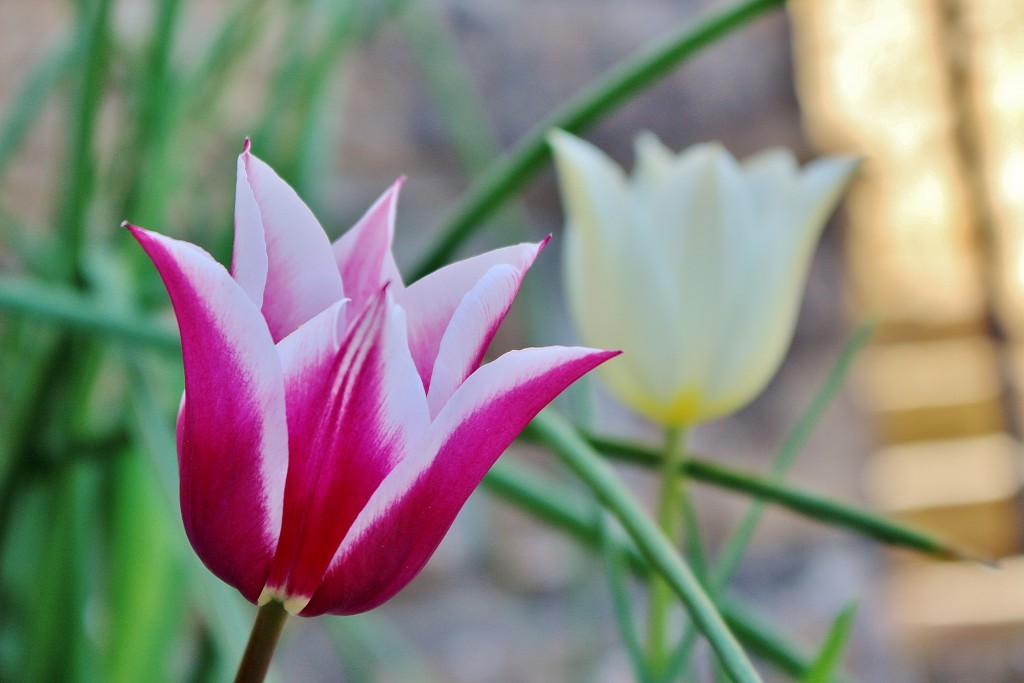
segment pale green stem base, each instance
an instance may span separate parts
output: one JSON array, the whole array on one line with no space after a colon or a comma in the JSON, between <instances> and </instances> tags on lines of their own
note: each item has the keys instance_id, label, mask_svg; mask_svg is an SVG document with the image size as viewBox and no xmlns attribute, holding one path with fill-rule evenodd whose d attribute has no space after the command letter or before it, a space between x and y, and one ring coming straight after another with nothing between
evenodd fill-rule
<instances>
[{"instance_id":1,"label":"pale green stem base","mask_svg":"<svg viewBox=\"0 0 1024 683\"><path fill-rule=\"evenodd\" d=\"M268 671L272 657L288 614L281 602L273 600L259 608L253 628L235 678L235 683L262 683Z\"/></svg>"},{"instance_id":2,"label":"pale green stem base","mask_svg":"<svg viewBox=\"0 0 1024 683\"><path fill-rule=\"evenodd\" d=\"M680 540L679 520L683 489L680 472L686 455L686 428L671 428L666 431L666 445L662 460L660 498L658 512L659 527L667 539L674 544ZM650 673L655 680L660 680L666 674L669 661L669 649L667 643L667 630L669 611L674 601L674 593L661 575L654 575L651 579L648 636L648 660Z\"/></svg>"}]
</instances>

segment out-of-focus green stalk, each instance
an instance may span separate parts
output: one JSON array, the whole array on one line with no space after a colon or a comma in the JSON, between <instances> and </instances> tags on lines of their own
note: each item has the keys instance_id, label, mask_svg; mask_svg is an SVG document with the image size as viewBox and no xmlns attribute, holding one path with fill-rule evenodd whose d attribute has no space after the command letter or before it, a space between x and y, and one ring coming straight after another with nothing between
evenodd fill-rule
<instances>
[{"instance_id":1,"label":"out-of-focus green stalk","mask_svg":"<svg viewBox=\"0 0 1024 683\"><path fill-rule=\"evenodd\" d=\"M129 426L140 451L146 454L156 473L162 489L165 512L169 520L179 518L176 463L177 455L171 416L162 408L152 380L143 369L135 354L126 354L124 358L129 374L130 405ZM182 543L180 547L186 557L182 558L185 567L190 600L214 635L214 643L218 651L214 661L216 680L225 680L241 657L246 644L246 636L251 618L247 614L250 609L236 592L218 579L204 567L195 555Z\"/></svg>"},{"instance_id":2,"label":"out-of-focus green stalk","mask_svg":"<svg viewBox=\"0 0 1024 683\"><path fill-rule=\"evenodd\" d=\"M412 0L398 18L416 58L417 65L422 71L439 116L444 121L459 160L470 175L482 172L500 152L500 144L487 115L481 106L464 64L457 51L455 43L440 16L437 4L426 0Z\"/></svg>"},{"instance_id":3,"label":"out-of-focus green stalk","mask_svg":"<svg viewBox=\"0 0 1024 683\"><path fill-rule=\"evenodd\" d=\"M12 99L11 107L5 114L3 122L0 126L0 177L2 177L12 159L19 149L26 136L53 92L67 74L77 63L78 52L72 43L61 43L51 50L27 76Z\"/></svg>"},{"instance_id":4,"label":"out-of-focus green stalk","mask_svg":"<svg viewBox=\"0 0 1024 683\"><path fill-rule=\"evenodd\" d=\"M467 177L471 179L485 172L492 161L501 155L501 145L490 117L471 78L470 71L458 50L457 42L449 30L440 6L431 0L408 0L407 6L398 18L422 72L436 112L446 127L448 136ZM547 342L536 333L550 328L551 314L547 293L541 290L547 285L544 278L534 275L524 280L516 308L512 312L512 319L521 316L527 343L540 345ZM530 225L530 217L520 201L508 201L489 218L488 224L496 244L523 242Z\"/></svg>"},{"instance_id":5,"label":"out-of-focus green stalk","mask_svg":"<svg viewBox=\"0 0 1024 683\"><path fill-rule=\"evenodd\" d=\"M31 341L19 338L13 334L6 336L3 351L11 354L5 364L3 405L5 410L0 414L0 557L2 557L5 533L19 485L21 461L26 446L36 433L38 422L37 412L45 402L46 384L52 369L51 359L61 344L60 334L49 333L36 327L30 327L22 331L31 337ZM7 321L8 331L13 333L14 321Z\"/></svg>"},{"instance_id":6,"label":"out-of-focus green stalk","mask_svg":"<svg viewBox=\"0 0 1024 683\"><path fill-rule=\"evenodd\" d=\"M168 149L171 144L174 105L178 97L171 71L170 61L181 12L181 0L160 0L144 68L138 81L139 85L138 99L134 104L137 113L132 134L132 151L128 158L130 187L122 214L143 225L157 225L163 220L164 206L167 200Z\"/></svg>"},{"instance_id":7,"label":"out-of-focus green stalk","mask_svg":"<svg viewBox=\"0 0 1024 683\"><path fill-rule=\"evenodd\" d=\"M770 481L776 483L780 481L801 450L830 403L843 385L855 360L866 346L874 330L873 324L861 324L843 347L837 359L808 406L785 438L774 459L770 469ZM764 501L759 501L752 504L725 546L718 561L712 581L715 590L727 584L740 562L752 538L764 509Z\"/></svg>"},{"instance_id":8,"label":"out-of-focus green stalk","mask_svg":"<svg viewBox=\"0 0 1024 683\"><path fill-rule=\"evenodd\" d=\"M285 42L292 46L282 61L274 79L265 118L257 130L256 138L267 152L262 152L280 175L291 183L303 196L314 197L318 188L313 181L322 177L320 170L328 157L330 146L325 138L333 131L336 121L327 118L332 73L341 65L346 54L359 42L366 39L387 20L403 9L407 0L391 0L386 2L359 0L344 0L320 6L310 6L304 15L296 12L286 31L296 37ZM306 36L320 33L319 24L325 25L321 39L309 46Z\"/></svg>"},{"instance_id":9,"label":"out-of-focus green stalk","mask_svg":"<svg viewBox=\"0 0 1024 683\"><path fill-rule=\"evenodd\" d=\"M348 683L375 683L382 680L405 681L415 681L419 683L440 683L448 679L439 672L416 643L410 642L405 634L390 624L387 618L376 612L370 612L343 618L324 619L322 624L327 630L339 652L344 669L345 679Z\"/></svg>"},{"instance_id":10,"label":"out-of-focus green stalk","mask_svg":"<svg viewBox=\"0 0 1024 683\"><path fill-rule=\"evenodd\" d=\"M9 529L16 506L16 502L33 461L38 455L39 445L38 440L48 417L46 410L51 405L57 382L62 375L63 367L60 360L71 354L73 347L64 331L52 338L40 338L40 355L30 357L24 367L27 377L23 378L23 386L18 398L9 408L11 420L5 424L5 435L9 440L4 445L3 479L0 479L0 564L4 559Z\"/></svg>"},{"instance_id":11,"label":"out-of-focus green stalk","mask_svg":"<svg viewBox=\"0 0 1024 683\"><path fill-rule=\"evenodd\" d=\"M601 79L559 108L524 136L516 146L496 162L470 186L461 202L445 221L441 236L413 270L411 280L415 280L445 264L458 247L486 217L494 211L540 169L549 156L545 135L552 127L578 133L593 125L685 60L771 8L781 6L785 0L747 0L698 22L696 26L688 27L665 41L622 63Z\"/></svg>"},{"instance_id":12,"label":"out-of-focus green stalk","mask_svg":"<svg viewBox=\"0 0 1024 683\"><path fill-rule=\"evenodd\" d=\"M26 666L21 679L30 683L52 681L71 683L94 681L96 677L86 629L87 578L91 573L87 551L95 518L90 503L94 493L95 478L82 465L69 465L58 470L45 482L51 501L52 516L46 535L46 547L38 568L38 582L35 589Z\"/></svg>"},{"instance_id":13,"label":"out-of-focus green stalk","mask_svg":"<svg viewBox=\"0 0 1024 683\"><path fill-rule=\"evenodd\" d=\"M176 333L165 326L118 311L113 307L97 304L95 298L63 286L44 283L26 278L0 278L0 310L25 315L37 320L54 323L66 329L78 329L101 335L114 337L120 340L143 344L163 353L172 354L180 353L180 342Z\"/></svg>"},{"instance_id":14,"label":"out-of-focus green stalk","mask_svg":"<svg viewBox=\"0 0 1024 683\"><path fill-rule=\"evenodd\" d=\"M809 670L802 678L800 683L830 683L834 677L834 673L840 666L843 652L852 633L853 623L857 606L855 602L847 606L838 614L831 627L819 653Z\"/></svg>"},{"instance_id":15,"label":"out-of-focus green stalk","mask_svg":"<svg viewBox=\"0 0 1024 683\"><path fill-rule=\"evenodd\" d=\"M179 550L182 534L172 525L160 498L159 486L150 467L140 452L129 452L115 458L111 464L109 616L105 682L114 683L132 683L136 681L160 679L158 672L168 672L173 653L168 645L175 642L185 608L181 597L184 587Z\"/></svg>"},{"instance_id":16,"label":"out-of-focus green stalk","mask_svg":"<svg viewBox=\"0 0 1024 683\"><path fill-rule=\"evenodd\" d=\"M651 565L668 583L687 609L695 625L702 632L735 683L755 683L761 679L710 600L677 552L596 451L565 422L549 411L537 416L531 424L534 431L548 443L566 466L586 484L601 502L620 522Z\"/></svg>"},{"instance_id":17,"label":"out-of-focus green stalk","mask_svg":"<svg viewBox=\"0 0 1024 683\"><path fill-rule=\"evenodd\" d=\"M629 657L636 681L643 683L651 679L634 612L633 598L630 592L625 559L619 551L615 542L611 525L604 517L608 514L598 506L595 514L600 524L601 536L600 546L602 559L612 600L613 611L624 647Z\"/></svg>"},{"instance_id":18,"label":"out-of-focus green stalk","mask_svg":"<svg viewBox=\"0 0 1024 683\"><path fill-rule=\"evenodd\" d=\"M848 529L883 543L906 548L942 559L956 559L981 560L938 538L871 513L865 510L806 491L702 459L692 458L682 466L686 473L696 480L750 496L763 503L769 501L818 522ZM589 440L596 448L610 457L652 468L659 466L662 457L656 450L618 441L594 437Z\"/></svg>"},{"instance_id":19,"label":"out-of-focus green stalk","mask_svg":"<svg viewBox=\"0 0 1024 683\"><path fill-rule=\"evenodd\" d=\"M658 525L667 540L674 544L679 540L680 497L682 484L679 473L686 460L686 429L670 429L666 433L666 445L661 454L660 496L658 506ZM656 680L665 680L668 652L666 627L672 600L672 589L661 576L653 576L650 585L649 625L647 634L648 646L648 665Z\"/></svg>"},{"instance_id":20,"label":"out-of-focus green stalk","mask_svg":"<svg viewBox=\"0 0 1024 683\"><path fill-rule=\"evenodd\" d=\"M209 113L210 103L218 100L233 69L250 51L267 19L268 0L237 0L229 15L221 22L219 31L197 67L184 79L180 104L182 114L188 118Z\"/></svg>"},{"instance_id":21,"label":"out-of-focus green stalk","mask_svg":"<svg viewBox=\"0 0 1024 683\"><path fill-rule=\"evenodd\" d=\"M749 650L780 671L794 678L799 678L808 674L814 664L813 659L799 648L788 642L779 635L777 628L763 622L743 607L731 601L726 601L721 607L723 617L740 640ZM838 677L832 679L836 683L849 683L843 679Z\"/></svg>"},{"instance_id":22,"label":"out-of-focus green stalk","mask_svg":"<svg viewBox=\"0 0 1024 683\"><path fill-rule=\"evenodd\" d=\"M84 246L86 226L86 214L94 187L95 167L93 141L97 120L103 97L103 88L109 51L109 18L110 0L79 0L79 34L77 38L76 55L81 69L73 109L69 111L67 128L71 133L67 148L66 173L63 192L57 216L58 233L61 237L61 248L65 259L64 276L79 286L83 285L79 262Z\"/></svg>"},{"instance_id":23,"label":"out-of-focus green stalk","mask_svg":"<svg viewBox=\"0 0 1024 683\"><path fill-rule=\"evenodd\" d=\"M483 487L491 493L517 506L549 525L567 532L583 545L595 549L601 546L603 536L601 528L588 512L586 504L567 492L565 488L543 477L526 466L507 459L502 459L497 462L483 480ZM647 571L646 561L629 545L620 545L615 548L626 560L634 571Z\"/></svg>"},{"instance_id":24,"label":"out-of-focus green stalk","mask_svg":"<svg viewBox=\"0 0 1024 683\"><path fill-rule=\"evenodd\" d=\"M331 81L332 70L339 64L343 55L354 45L359 26L358 20L364 5L356 0L343 0L326 5L311 5L290 13L285 28L285 50L274 75L264 117L253 136L263 156L272 164L277 172L304 196L318 188L304 186L300 181L315 174L302 171L312 157L323 151L323 139L315 146L310 139L324 133L320 126L315 125ZM311 35L320 37L313 42Z\"/></svg>"}]
</instances>

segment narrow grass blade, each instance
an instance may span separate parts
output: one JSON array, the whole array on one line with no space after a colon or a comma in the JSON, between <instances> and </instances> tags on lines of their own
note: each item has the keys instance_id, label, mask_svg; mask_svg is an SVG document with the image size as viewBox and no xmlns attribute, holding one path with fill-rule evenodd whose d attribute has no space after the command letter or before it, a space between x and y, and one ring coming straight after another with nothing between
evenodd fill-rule
<instances>
[{"instance_id":1,"label":"narrow grass blade","mask_svg":"<svg viewBox=\"0 0 1024 683\"><path fill-rule=\"evenodd\" d=\"M174 355L180 353L180 342L176 332L154 322L122 312L100 303L93 297L79 293L69 287L47 284L33 280L18 278L0 278L0 310L23 315L34 319L117 339L121 341L142 344L162 353Z\"/></svg>"},{"instance_id":2,"label":"narrow grass blade","mask_svg":"<svg viewBox=\"0 0 1024 683\"><path fill-rule=\"evenodd\" d=\"M218 99L232 71L251 51L268 17L268 0L237 0L228 14L220 23L216 34L196 68L185 77L182 88L181 111L187 117L209 112L209 103Z\"/></svg>"},{"instance_id":3,"label":"narrow grass blade","mask_svg":"<svg viewBox=\"0 0 1024 683\"><path fill-rule=\"evenodd\" d=\"M135 106L137 113L134 123L134 130L129 130L130 141L123 149L129 153L118 155L125 160L127 195L122 214L141 225L162 225L164 217L164 206L170 194L169 167L168 159L176 128L172 126L173 114L179 95L171 60L175 39L181 16L182 0L159 0L142 72L139 76Z\"/></svg>"},{"instance_id":4,"label":"narrow grass blade","mask_svg":"<svg viewBox=\"0 0 1024 683\"><path fill-rule=\"evenodd\" d=\"M798 679L808 674L814 664L812 658L799 648L788 642L778 634L778 629L765 623L744 608L732 602L726 602L721 607L723 616L737 637L750 651L781 672ZM850 683L844 679L836 678L834 683Z\"/></svg>"},{"instance_id":5,"label":"narrow grass blade","mask_svg":"<svg viewBox=\"0 0 1024 683\"><path fill-rule=\"evenodd\" d=\"M628 655L636 680L641 682L650 680L645 654L641 642L633 607L634 601L630 592L629 579L625 558L618 550L618 546L615 542L613 528L605 516L606 512L598 506L594 515L600 530L601 542L601 555L612 601L613 611L622 641Z\"/></svg>"},{"instance_id":6,"label":"narrow grass blade","mask_svg":"<svg viewBox=\"0 0 1024 683\"><path fill-rule=\"evenodd\" d=\"M38 579L31 619L26 670L21 673L24 681L64 681L74 683L96 680L95 659L91 641L86 631L86 610L90 600L89 576L91 576L87 540L94 535L90 531L96 523L95 510L90 502L95 499L96 478L82 465L67 465L54 472L44 484L49 488L51 517L45 547L37 573Z\"/></svg>"},{"instance_id":7,"label":"narrow grass blade","mask_svg":"<svg viewBox=\"0 0 1024 683\"><path fill-rule=\"evenodd\" d=\"M830 371L800 418L787 435L774 458L769 474L774 482L781 480L822 416L826 408L842 386L855 360L866 346L875 326L870 324L861 324L847 341ZM764 502L758 502L751 506L726 544L716 568L713 585L717 588L725 586L738 566L752 538L764 509Z\"/></svg>"},{"instance_id":8,"label":"narrow grass blade","mask_svg":"<svg viewBox=\"0 0 1024 683\"><path fill-rule=\"evenodd\" d=\"M4 174L10 161L19 150L27 134L38 120L41 111L53 92L76 63L77 50L71 41L56 46L40 61L26 77L13 97L12 102L0 125L0 178Z\"/></svg>"},{"instance_id":9,"label":"narrow grass blade","mask_svg":"<svg viewBox=\"0 0 1024 683\"><path fill-rule=\"evenodd\" d=\"M784 0L746 0L684 29L667 40L622 63L603 78L567 102L524 136L516 146L496 162L471 185L462 201L445 221L440 238L413 270L411 280L415 280L443 265L483 220L499 207L543 166L549 155L545 136L550 129L555 127L578 133L593 125L691 56L768 10L782 5Z\"/></svg>"},{"instance_id":10,"label":"narrow grass blade","mask_svg":"<svg viewBox=\"0 0 1024 683\"><path fill-rule=\"evenodd\" d=\"M151 468L139 452L119 454L111 465L110 576L107 651L104 681L124 683L163 677L170 669L171 657L176 648L184 610L180 597L184 589L180 552L181 533L176 533L161 497L161 491Z\"/></svg>"},{"instance_id":11,"label":"narrow grass blade","mask_svg":"<svg viewBox=\"0 0 1024 683\"><path fill-rule=\"evenodd\" d=\"M841 663L841 659L852 631L857 605L853 603L844 608L837 616L819 653L808 672L801 678L801 683L831 683L834 679L834 675Z\"/></svg>"},{"instance_id":12,"label":"narrow grass blade","mask_svg":"<svg viewBox=\"0 0 1024 683\"><path fill-rule=\"evenodd\" d=\"M218 654L213 658L217 680L227 679L240 659L255 615L255 608L248 604L231 588L222 582L206 569L188 547L182 531L180 545L191 604L201 615L213 638ZM131 397L130 428L139 448L147 454L161 484L165 513L171 520L179 517L178 507L175 439L170 416L165 413L150 379L132 354L125 354L125 361L130 377ZM267 681L275 680L272 673Z\"/></svg>"},{"instance_id":13,"label":"narrow grass blade","mask_svg":"<svg viewBox=\"0 0 1024 683\"><path fill-rule=\"evenodd\" d=\"M768 479L762 478L702 459L692 458L684 464L685 473L695 480L747 495L756 499L773 503L818 522L844 528L890 545L906 548L942 559L978 559L937 537L850 505ZM595 447L611 457L653 468L659 465L661 456L658 451L618 441L594 437L590 441Z\"/></svg>"},{"instance_id":14,"label":"narrow grass blade","mask_svg":"<svg viewBox=\"0 0 1024 683\"><path fill-rule=\"evenodd\" d=\"M653 568L662 575L685 606L697 628L701 630L735 683L747 683L761 680L753 666L686 564L601 457L572 427L552 413L544 412L531 423L532 429L551 447L561 460L583 483L587 485L601 502L621 523Z\"/></svg>"},{"instance_id":15,"label":"narrow grass blade","mask_svg":"<svg viewBox=\"0 0 1024 683\"><path fill-rule=\"evenodd\" d=\"M586 503L567 492L564 486L560 486L525 466L503 458L495 464L482 482L483 488L492 494L520 508L548 525L565 532L582 545L593 550L598 550L602 542L602 532ZM632 545L613 540L604 542L613 544L634 572L645 574L649 572L648 564Z\"/></svg>"},{"instance_id":16,"label":"narrow grass blade","mask_svg":"<svg viewBox=\"0 0 1024 683\"><path fill-rule=\"evenodd\" d=\"M71 109L67 127L71 132L65 164L66 172L63 191L57 215L57 232L61 237L62 255L65 259L62 276L78 285L82 284L79 261L84 247L86 215L96 175L93 142L98 114L103 101L104 79L110 47L109 22L110 0L85 0L80 3L79 28L76 50L76 63L80 67L74 104Z\"/></svg>"},{"instance_id":17,"label":"narrow grass blade","mask_svg":"<svg viewBox=\"0 0 1024 683\"><path fill-rule=\"evenodd\" d=\"M329 617L324 620L324 624L341 657L346 681L353 683L375 683L382 680L401 681L416 681L420 683L439 683L447 679L430 661L419 648L383 618L372 612L348 617Z\"/></svg>"}]
</instances>

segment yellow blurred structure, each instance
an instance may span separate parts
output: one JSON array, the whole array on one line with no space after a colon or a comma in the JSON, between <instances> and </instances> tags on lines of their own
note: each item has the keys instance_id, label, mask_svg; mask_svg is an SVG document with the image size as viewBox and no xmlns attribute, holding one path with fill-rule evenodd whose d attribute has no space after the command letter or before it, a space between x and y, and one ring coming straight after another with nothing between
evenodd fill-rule
<instances>
[{"instance_id":1,"label":"yellow blurred structure","mask_svg":"<svg viewBox=\"0 0 1024 683\"><path fill-rule=\"evenodd\" d=\"M860 369L867 405L876 416L882 443L867 465L867 491L879 508L942 534L975 552L999 558L1021 553L1019 433L1024 375L1024 4L1018 0L796 0L790 4L798 85L807 130L822 150L855 152L866 158L861 177L849 196L847 258L851 298L857 315L877 319L880 330ZM900 561L893 567L892 605L895 618L926 643L942 629L1001 625L1024 630L1024 559L1015 558L999 573L981 566Z\"/></svg>"}]
</instances>

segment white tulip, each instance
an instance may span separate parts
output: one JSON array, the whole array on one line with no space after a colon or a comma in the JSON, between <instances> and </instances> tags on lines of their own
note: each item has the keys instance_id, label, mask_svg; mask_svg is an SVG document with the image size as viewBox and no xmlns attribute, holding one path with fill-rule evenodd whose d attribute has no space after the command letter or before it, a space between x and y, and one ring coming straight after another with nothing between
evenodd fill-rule
<instances>
[{"instance_id":1,"label":"white tulip","mask_svg":"<svg viewBox=\"0 0 1024 683\"><path fill-rule=\"evenodd\" d=\"M852 157L822 157L801 169L788 149L769 149L740 163L717 143L698 144L676 155L647 132L636 140L636 170L631 178L595 146L562 131L550 133L567 220L567 237L564 243L564 270L570 308L583 341L592 346L625 350L621 357L598 368L612 393L633 409L666 426L689 426L737 411L760 393L778 368L792 338L807 273L821 231L859 162Z\"/></svg>"}]
</instances>

